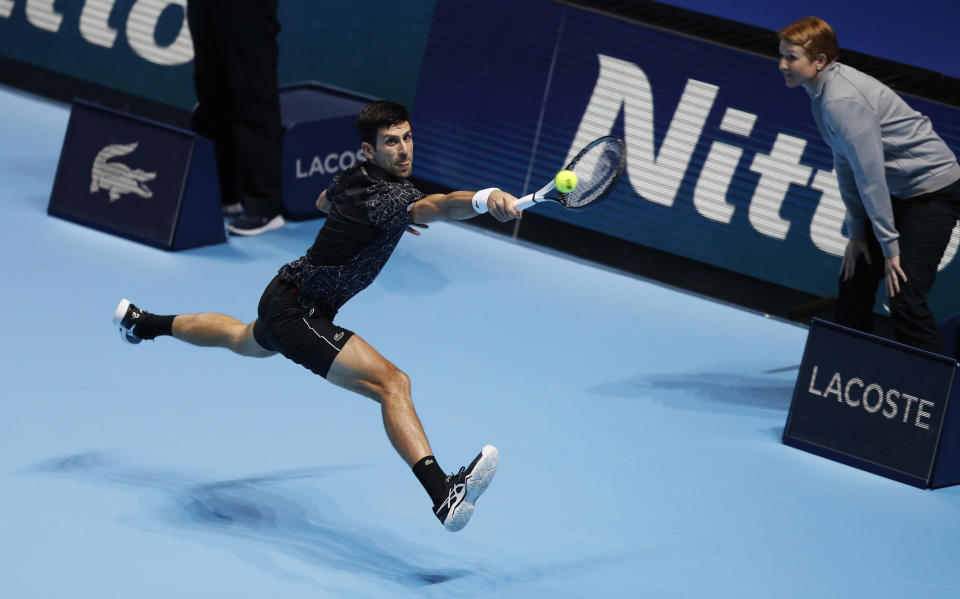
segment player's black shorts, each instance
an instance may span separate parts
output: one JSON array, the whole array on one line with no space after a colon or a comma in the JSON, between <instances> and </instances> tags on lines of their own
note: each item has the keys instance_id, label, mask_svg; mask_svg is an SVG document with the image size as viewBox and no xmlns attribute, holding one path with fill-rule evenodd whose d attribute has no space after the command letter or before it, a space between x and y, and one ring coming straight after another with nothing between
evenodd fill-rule
<instances>
[{"instance_id":1,"label":"player's black shorts","mask_svg":"<svg viewBox=\"0 0 960 599\"><path fill-rule=\"evenodd\" d=\"M348 340L355 333L335 325L323 315L305 310L299 305L297 288L291 283L281 280L278 276L273 279L262 295L258 309L258 317L253 330L255 340L264 349L277 352L325 378L333 362Z\"/></svg>"}]
</instances>

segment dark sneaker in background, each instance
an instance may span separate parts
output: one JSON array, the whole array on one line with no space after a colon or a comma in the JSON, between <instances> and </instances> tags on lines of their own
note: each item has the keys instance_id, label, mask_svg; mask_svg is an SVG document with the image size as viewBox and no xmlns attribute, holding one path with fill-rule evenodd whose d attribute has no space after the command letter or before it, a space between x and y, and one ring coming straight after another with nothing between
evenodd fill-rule
<instances>
[{"instance_id":1,"label":"dark sneaker in background","mask_svg":"<svg viewBox=\"0 0 960 599\"><path fill-rule=\"evenodd\" d=\"M253 236L261 234L265 232L283 227L285 225L285 221L281 215L271 216L264 216L252 213L244 213L225 226L231 234L247 236Z\"/></svg>"}]
</instances>

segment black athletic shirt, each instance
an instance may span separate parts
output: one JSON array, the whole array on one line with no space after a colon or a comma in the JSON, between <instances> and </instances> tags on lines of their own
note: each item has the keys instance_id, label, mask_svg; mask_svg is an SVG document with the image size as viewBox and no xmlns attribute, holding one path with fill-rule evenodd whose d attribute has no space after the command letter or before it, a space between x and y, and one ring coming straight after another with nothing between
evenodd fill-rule
<instances>
[{"instance_id":1,"label":"black athletic shirt","mask_svg":"<svg viewBox=\"0 0 960 599\"><path fill-rule=\"evenodd\" d=\"M406 229L412 222L407 208L424 196L409 181L392 177L372 162L362 162L336 176L328 188L326 198L331 204L329 213L313 244L304 256L281 267L278 273L281 279L294 283L300 291L300 304L307 309L316 309L332 320L337 311L351 298L371 284L388 260Z\"/></svg>"}]
</instances>

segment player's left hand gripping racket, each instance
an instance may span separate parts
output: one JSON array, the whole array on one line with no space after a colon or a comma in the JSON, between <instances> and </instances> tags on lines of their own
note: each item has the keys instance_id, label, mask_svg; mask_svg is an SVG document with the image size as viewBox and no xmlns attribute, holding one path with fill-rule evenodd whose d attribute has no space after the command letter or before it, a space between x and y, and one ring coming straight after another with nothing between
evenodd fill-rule
<instances>
[{"instance_id":1,"label":"player's left hand gripping racket","mask_svg":"<svg viewBox=\"0 0 960 599\"><path fill-rule=\"evenodd\" d=\"M553 180L534 193L519 198L513 207L517 210L522 210L545 201L555 202L571 210L582 210L599 202L607 197L616 185L624 169L625 163L625 143L615 136L604 136L590 143L571 160L565 169L575 172L577 179L577 186L567 194L558 191Z\"/></svg>"}]
</instances>

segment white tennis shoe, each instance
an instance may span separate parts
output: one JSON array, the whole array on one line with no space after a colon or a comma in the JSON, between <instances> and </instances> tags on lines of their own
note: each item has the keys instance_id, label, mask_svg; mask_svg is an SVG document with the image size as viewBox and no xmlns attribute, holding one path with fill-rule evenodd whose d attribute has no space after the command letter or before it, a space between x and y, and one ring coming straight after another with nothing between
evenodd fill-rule
<instances>
[{"instance_id":1,"label":"white tennis shoe","mask_svg":"<svg viewBox=\"0 0 960 599\"><path fill-rule=\"evenodd\" d=\"M138 308L126 299L122 299L116 309L113 318L113 324L119 328L121 339L131 344L138 344L143 340L134 331L135 326L140 318L142 317L143 311Z\"/></svg>"},{"instance_id":2,"label":"white tennis shoe","mask_svg":"<svg viewBox=\"0 0 960 599\"><path fill-rule=\"evenodd\" d=\"M447 477L445 484L447 492L447 497L442 503L434 507L434 513L448 531L455 532L460 530L468 523L474 511L476 501L489 485L495 474L498 465L499 455L498 451L493 445L486 445L479 454L468 467L460 469L458 473Z\"/></svg>"}]
</instances>

